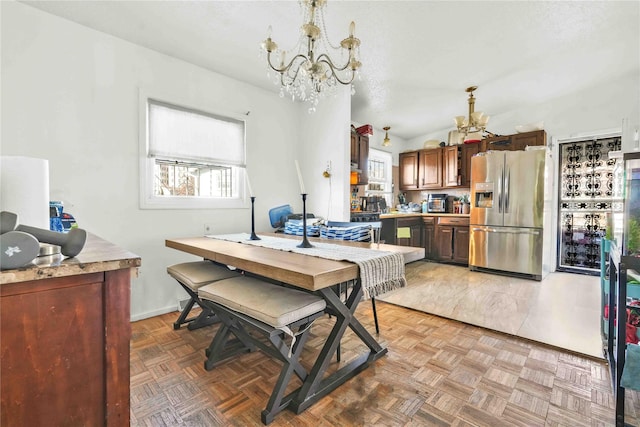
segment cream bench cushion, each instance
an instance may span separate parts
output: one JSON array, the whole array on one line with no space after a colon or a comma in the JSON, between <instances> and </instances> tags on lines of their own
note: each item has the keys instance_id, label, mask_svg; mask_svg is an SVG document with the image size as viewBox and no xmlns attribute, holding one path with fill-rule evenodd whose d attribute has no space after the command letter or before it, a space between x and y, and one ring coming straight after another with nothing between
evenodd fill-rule
<instances>
[{"instance_id":1,"label":"cream bench cushion","mask_svg":"<svg viewBox=\"0 0 640 427\"><path fill-rule=\"evenodd\" d=\"M194 291L207 283L232 277L239 276L238 273L220 265L217 265L209 261L197 261L195 262L190 262L173 265L167 268L167 273Z\"/></svg>"},{"instance_id":2,"label":"cream bench cushion","mask_svg":"<svg viewBox=\"0 0 640 427\"><path fill-rule=\"evenodd\" d=\"M209 300L224 306L234 311L239 312L276 328L281 328L304 318L322 311L326 308L326 302L320 297L305 292L284 287L251 277L240 276L222 280L201 287L198 292L200 299Z\"/></svg>"}]
</instances>

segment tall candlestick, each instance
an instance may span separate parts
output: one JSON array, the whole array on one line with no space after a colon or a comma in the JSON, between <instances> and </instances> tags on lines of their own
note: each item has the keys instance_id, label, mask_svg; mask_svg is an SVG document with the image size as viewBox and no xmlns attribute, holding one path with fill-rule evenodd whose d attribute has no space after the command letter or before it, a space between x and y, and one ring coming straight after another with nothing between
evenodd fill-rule
<instances>
[{"instance_id":1,"label":"tall candlestick","mask_svg":"<svg viewBox=\"0 0 640 427\"><path fill-rule=\"evenodd\" d=\"M251 185L248 173L246 167L245 169L245 176L246 182L248 189L250 197L254 197L254 194Z\"/></svg>"},{"instance_id":2,"label":"tall candlestick","mask_svg":"<svg viewBox=\"0 0 640 427\"><path fill-rule=\"evenodd\" d=\"M250 240L262 240L256 235L255 230L255 223L254 206L255 198L256 197L252 196L250 197L251 201L251 231Z\"/></svg>"},{"instance_id":3,"label":"tall candlestick","mask_svg":"<svg viewBox=\"0 0 640 427\"><path fill-rule=\"evenodd\" d=\"M302 242L296 247L303 248L310 248L314 246L309 242L307 238L306 216L306 200L307 194L303 193L301 194L303 205L303 217L302 221L303 225L303 238Z\"/></svg>"},{"instance_id":4,"label":"tall candlestick","mask_svg":"<svg viewBox=\"0 0 640 427\"><path fill-rule=\"evenodd\" d=\"M299 182L300 186L301 194L306 194L302 177L301 172L299 166L299 164L297 160L295 160L295 163L297 171Z\"/></svg>"}]
</instances>

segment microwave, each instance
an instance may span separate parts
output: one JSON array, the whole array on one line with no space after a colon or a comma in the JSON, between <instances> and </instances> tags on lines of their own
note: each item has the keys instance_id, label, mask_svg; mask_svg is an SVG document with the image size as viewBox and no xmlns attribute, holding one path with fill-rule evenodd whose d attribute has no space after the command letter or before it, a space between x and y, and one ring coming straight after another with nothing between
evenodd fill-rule
<instances>
[{"instance_id":1,"label":"microwave","mask_svg":"<svg viewBox=\"0 0 640 427\"><path fill-rule=\"evenodd\" d=\"M446 213L446 208L447 194L429 194L427 201L427 212L432 213Z\"/></svg>"}]
</instances>

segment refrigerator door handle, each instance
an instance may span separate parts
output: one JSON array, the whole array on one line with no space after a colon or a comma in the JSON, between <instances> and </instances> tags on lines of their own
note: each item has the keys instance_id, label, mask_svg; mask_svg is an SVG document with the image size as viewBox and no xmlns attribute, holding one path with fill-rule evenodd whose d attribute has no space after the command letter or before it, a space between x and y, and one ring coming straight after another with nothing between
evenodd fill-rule
<instances>
[{"instance_id":1,"label":"refrigerator door handle","mask_svg":"<svg viewBox=\"0 0 640 427\"><path fill-rule=\"evenodd\" d=\"M510 168L506 171L505 175L504 192L505 190L504 201L504 211L505 213L509 213L509 209L510 189Z\"/></svg>"},{"instance_id":2,"label":"refrigerator door handle","mask_svg":"<svg viewBox=\"0 0 640 427\"><path fill-rule=\"evenodd\" d=\"M537 235L541 234L539 230L510 230L506 229L486 228L480 228L476 227L471 230L477 232L503 233L508 234L522 234Z\"/></svg>"},{"instance_id":3,"label":"refrigerator door handle","mask_svg":"<svg viewBox=\"0 0 640 427\"><path fill-rule=\"evenodd\" d=\"M503 179L504 169L500 171L500 174L498 178L498 213L502 213L503 212L502 208L503 202Z\"/></svg>"}]
</instances>

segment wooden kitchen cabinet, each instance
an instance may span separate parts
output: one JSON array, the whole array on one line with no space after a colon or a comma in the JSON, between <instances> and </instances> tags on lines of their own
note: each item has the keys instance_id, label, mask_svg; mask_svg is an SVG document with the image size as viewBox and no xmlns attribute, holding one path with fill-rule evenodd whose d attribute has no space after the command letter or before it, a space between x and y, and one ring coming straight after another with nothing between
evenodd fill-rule
<instances>
[{"instance_id":1,"label":"wooden kitchen cabinet","mask_svg":"<svg viewBox=\"0 0 640 427\"><path fill-rule=\"evenodd\" d=\"M412 217L410 218L400 218L396 219L396 229L401 228L408 227L410 230L410 238L396 238L396 244L401 246L422 247L422 221L421 217Z\"/></svg>"},{"instance_id":2,"label":"wooden kitchen cabinet","mask_svg":"<svg viewBox=\"0 0 640 427\"><path fill-rule=\"evenodd\" d=\"M467 188L470 187L471 171L471 157L479 152L480 148L480 143L469 144L449 146L443 148L443 187L463 187Z\"/></svg>"},{"instance_id":3,"label":"wooden kitchen cabinet","mask_svg":"<svg viewBox=\"0 0 640 427\"><path fill-rule=\"evenodd\" d=\"M385 243L403 246L423 247L422 224L422 216L411 216L407 218L385 218L381 220L382 224L381 234L381 238ZM398 238L397 236L399 227L406 227L410 229L410 238Z\"/></svg>"},{"instance_id":4,"label":"wooden kitchen cabinet","mask_svg":"<svg viewBox=\"0 0 640 427\"><path fill-rule=\"evenodd\" d=\"M479 152L482 144L475 144L457 145L419 151L400 153L399 158L399 187L401 191L445 188L470 187L470 179L471 157Z\"/></svg>"},{"instance_id":5,"label":"wooden kitchen cabinet","mask_svg":"<svg viewBox=\"0 0 640 427\"><path fill-rule=\"evenodd\" d=\"M435 241L436 253L435 259L442 261L451 261L453 257L453 250L452 246L453 238L453 227L447 226L438 225L436 229Z\"/></svg>"},{"instance_id":6,"label":"wooden kitchen cabinet","mask_svg":"<svg viewBox=\"0 0 640 427\"><path fill-rule=\"evenodd\" d=\"M502 136L495 136L483 139L481 143L482 145L482 151L495 150L502 150L513 151L524 150L528 146L539 146L546 145L546 133L543 129L539 131L535 131Z\"/></svg>"},{"instance_id":7,"label":"wooden kitchen cabinet","mask_svg":"<svg viewBox=\"0 0 640 427\"><path fill-rule=\"evenodd\" d=\"M399 188L401 191L418 189L418 160L419 156L417 151L413 152L399 153Z\"/></svg>"},{"instance_id":8,"label":"wooden kitchen cabinet","mask_svg":"<svg viewBox=\"0 0 640 427\"><path fill-rule=\"evenodd\" d=\"M350 137L350 152L351 162L360 172L358 175L358 180L357 185L364 185L368 184L368 165L369 143L369 139L367 135L362 135L352 131Z\"/></svg>"},{"instance_id":9,"label":"wooden kitchen cabinet","mask_svg":"<svg viewBox=\"0 0 640 427\"><path fill-rule=\"evenodd\" d=\"M460 179L459 186L462 187L470 188L471 184L471 159L475 154L479 153L481 147L480 143L475 143L471 144L465 144L461 146L461 153L460 157L461 161L460 174L461 178Z\"/></svg>"},{"instance_id":10,"label":"wooden kitchen cabinet","mask_svg":"<svg viewBox=\"0 0 640 427\"><path fill-rule=\"evenodd\" d=\"M435 217L423 217L423 243L425 250L425 258L429 259L433 259L435 240Z\"/></svg>"},{"instance_id":11,"label":"wooden kitchen cabinet","mask_svg":"<svg viewBox=\"0 0 640 427\"><path fill-rule=\"evenodd\" d=\"M352 164L358 164L359 162L359 141L358 134L354 131L352 131L350 135L350 160Z\"/></svg>"},{"instance_id":12,"label":"wooden kitchen cabinet","mask_svg":"<svg viewBox=\"0 0 640 427\"><path fill-rule=\"evenodd\" d=\"M462 164L461 153L461 147L457 145L442 147L443 167L443 178L442 187L456 187L460 184L459 180L460 172L460 168Z\"/></svg>"},{"instance_id":13,"label":"wooden kitchen cabinet","mask_svg":"<svg viewBox=\"0 0 640 427\"><path fill-rule=\"evenodd\" d=\"M468 264L469 238L469 219L464 217L439 217L437 226L435 228L435 249L438 254L434 254L436 259L440 261L464 264Z\"/></svg>"},{"instance_id":14,"label":"wooden kitchen cabinet","mask_svg":"<svg viewBox=\"0 0 640 427\"><path fill-rule=\"evenodd\" d=\"M528 146L541 146L546 145L546 133L543 129L539 131L535 131L523 133L515 134L511 136L512 144L514 146L514 150L524 150Z\"/></svg>"},{"instance_id":15,"label":"wooden kitchen cabinet","mask_svg":"<svg viewBox=\"0 0 640 427\"><path fill-rule=\"evenodd\" d=\"M389 244L396 245L396 218L382 218L381 221L380 241Z\"/></svg>"},{"instance_id":16,"label":"wooden kitchen cabinet","mask_svg":"<svg viewBox=\"0 0 640 427\"><path fill-rule=\"evenodd\" d=\"M442 188L442 148L437 148L435 149L423 150L419 151L418 185L418 189L433 189Z\"/></svg>"},{"instance_id":17,"label":"wooden kitchen cabinet","mask_svg":"<svg viewBox=\"0 0 640 427\"><path fill-rule=\"evenodd\" d=\"M453 252L452 256L454 262L462 264L468 264L469 260L469 226L462 227L454 227L453 242Z\"/></svg>"}]
</instances>

